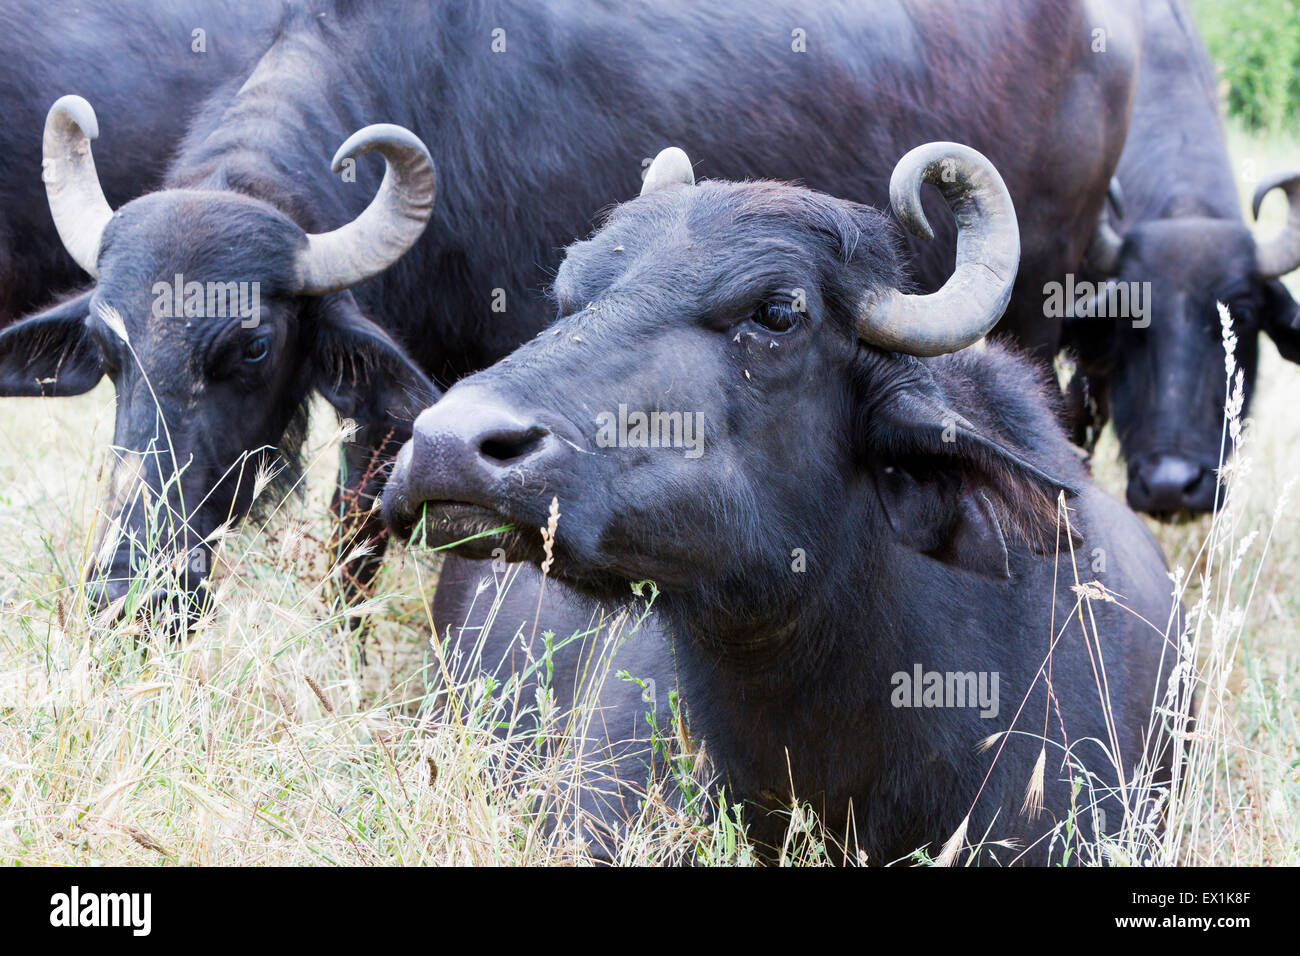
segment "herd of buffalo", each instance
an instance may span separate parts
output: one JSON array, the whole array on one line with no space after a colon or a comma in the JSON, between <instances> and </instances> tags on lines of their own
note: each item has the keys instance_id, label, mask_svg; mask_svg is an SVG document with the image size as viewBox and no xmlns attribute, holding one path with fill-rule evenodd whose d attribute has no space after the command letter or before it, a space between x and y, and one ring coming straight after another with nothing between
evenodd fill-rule
<instances>
[{"instance_id":1,"label":"herd of buffalo","mask_svg":"<svg viewBox=\"0 0 1300 956\"><path fill-rule=\"evenodd\" d=\"M1242 216L1209 61L1181 0L769 0L643 3L385 0L9 0L0 11L0 396L53 397L87 393L106 375L116 391L112 484L85 589L92 606L195 615L209 606L215 532L256 510L259 471L295 480L314 394L354 423L333 505L344 599L370 591L390 539L445 549L432 607L439 634L499 667L540 624L557 635L587 632L594 609L626 607L640 581L656 584L650 619L613 648L614 667L643 681L609 679L597 692L598 719L572 742L573 765L599 767L551 822L611 859L656 767L645 745L656 724L670 734L665 688L680 689L691 731L759 847L781 847L791 801L809 804L853 858L888 864L964 830L983 863L1059 863L1068 844L1113 844L1168 797L1177 717L1192 705L1170 689L1182 620L1162 551L1134 510L1166 518L1218 507L1226 385L1219 301L1231 309L1247 400L1265 333L1287 360L1300 361L1300 310L1279 279L1300 265L1300 172L1264 171L1253 208L1275 187L1291 201L1286 228L1257 242ZM1109 420L1128 466L1127 507L1093 484L1087 456ZM597 636L555 651L551 684L561 705L576 702ZM479 592L501 581L500 560L518 565L491 610ZM162 566L166 582L139 600L138 581ZM1063 390L1053 366L1063 352L1076 366Z\"/></svg>"}]
</instances>

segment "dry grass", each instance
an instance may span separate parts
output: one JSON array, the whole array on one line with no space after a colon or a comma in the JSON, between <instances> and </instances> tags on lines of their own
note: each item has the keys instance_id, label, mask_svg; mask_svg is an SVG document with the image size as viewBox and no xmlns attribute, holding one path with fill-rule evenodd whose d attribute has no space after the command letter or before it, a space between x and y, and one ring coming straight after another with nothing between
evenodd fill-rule
<instances>
[{"instance_id":1,"label":"dry grass","mask_svg":"<svg viewBox=\"0 0 1300 956\"><path fill-rule=\"evenodd\" d=\"M312 435L308 492L264 528L243 527L221 546L215 572L219 610L188 642L172 642L147 623L99 621L88 615L80 588L112 430L112 390L105 384L82 399L0 401L0 864L542 864L582 862L571 840L540 825L535 809L564 799L564 736L591 716L558 714L545 695L524 702L525 717L506 738L492 730L514 709L468 657L429 641L427 596L437 575L436 559L397 551L383 573L379 595L365 606L371 629L367 664L323 583L330 571L324 511L340 438L326 409L319 409ZM1296 639L1300 617L1300 511L1284 497L1300 467L1300 373L1264 344L1261 381L1246 446L1234 469L1232 506L1215 519L1153 528L1185 583L1191 629L1186 642L1203 708L1184 773L1186 794L1161 811L1172 824L1160 835L1137 813L1113 846L1069 846L1084 859L1199 864L1300 864L1300 651ZM748 863L753 858L731 816L701 801L688 813L670 810L651 785L642 815L622 843L621 863L653 863L691 855L704 863ZM785 854L788 863L836 859L814 822L799 811ZM1295 153L1289 145L1234 138L1234 150L1266 172ZM1097 480L1120 496L1125 478L1108 433L1097 454ZM970 862L979 834L964 834L944 848L942 862ZM598 623L612 642L637 624L625 617ZM1099 596L1082 589L1080 614Z\"/></svg>"},{"instance_id":2,"label":"dry grass","mask_svg":"<svg viewBox=\"0 0 1300 956\"><path fill-rule=\"evenodd\" d=\"M545 832L533 812L538 801L563 790L556 748L573 727L543 699L524 702L510 738L492 733L496 723L511 718L472 657L455 658L430 643L425 599L436 577L436 562L401 553L385 572L382 595L359 608L370 623L367 663L359 663L359 642L323 585L330 571L324 510L340 440L324 408L318 418L309 495L265 529L244 528L222 546L215 573L219 610L185 642L170 641L161 623L98 619L88 613L79 580L92 549L86 534L102 487L111 390L103 386L84 400L11 402L5 436L0 569L0 863L384 864L570 862L578 857L563 837ZM669 853L670 830L660 827L628 844L627 855ZM622 619L607 626L615 637L637 622ZM88 471L66 464L93 461Z\"/></svg>"}]
</instances>

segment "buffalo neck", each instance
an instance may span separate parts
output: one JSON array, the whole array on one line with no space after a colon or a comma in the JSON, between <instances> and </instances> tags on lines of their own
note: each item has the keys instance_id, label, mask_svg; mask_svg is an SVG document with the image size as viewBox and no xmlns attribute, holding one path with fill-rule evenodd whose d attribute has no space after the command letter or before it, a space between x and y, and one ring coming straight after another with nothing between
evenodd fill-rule
<instances>
[{"instance_id":1,"label":"buffalo neck","mask_svg":"<svg viewBox=\"0 0 1300 956\"><path fill-rule=\"evenodd\" d=\"M874 503L861 502L844 515L840 531L827 537L824 550L808 549L812 559L795 586L780 593L754 591L752 582L793 575L788 564L768 574L745 574L748 584L728 594L661 595L660 612L673 639L693 729L704 738L718 767L740 790L777 790L794 774L796 789L805 794L857 789L880 769L887 740L897 753L898 744L888 693L890 673L902 658L925 660L926 646L937 638L935 627L919 627L901 609L914 604L926 586L914 578L919 560L883 543L876 522L884 520ZM835 754L824 762L792 769L787 761L804 740L851 739L851 758L830 747ZM874 542L845 553L844 541Z\"/></svg>"}]
</instances>

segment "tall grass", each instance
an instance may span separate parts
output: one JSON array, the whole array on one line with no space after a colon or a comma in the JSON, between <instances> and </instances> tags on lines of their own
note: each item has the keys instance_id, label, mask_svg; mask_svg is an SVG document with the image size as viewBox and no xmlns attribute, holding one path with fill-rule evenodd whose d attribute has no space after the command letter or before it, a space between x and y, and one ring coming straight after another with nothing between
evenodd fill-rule
<instances>
[{"instance_id":1,"label":"tall grass","mask_svg":"<svg viewBox=\"0 0 1300 956\"><path fill-rule=\"evenodd\" d=\"M548 817L571 817L572 781L600 779L600 762L575 765L573 740L591 733L594 707L585 699L573 712L558 712L544 672L556 636L544 632L522 672L539 678L539 687L521 701L518 677L481 658L481 646L458 647L446 636L430 641L428 598L436 579L437 557L405 552L385 573L379 596L354 609L342 608L326 584L336 571L321 502L344 433L332 429L310 456L317 486L311 503L288 500L283 517L266 528L245 527L223 542L214 571L216 608L188 640L177 641L168 618L91 611L76 554L90 554L50 495L5 503L4 607L0 614L0 863L389 864L571 863L588 858L570 832L548 826ZM664 803L654 781L646 780L642 815L618 850L625 863L746 852L722 832L714 849L705 802L689 817ZM61 503L81 520L92 514L107 479L93 468ZM625 615L592 621L607 652L642 622ZM366 665L348 618L358 615L368 622ZM138 591L148 593L166 581L167 567L150 567ZM64 411L55 403L22 403L38 416Z\"/></svg>"},{"instance_id":2,"label":"tall grass","mask_svg":"<svg viewBox=\"0 0 1300 956\"><path fill-rule=\"evenodd\" d=\"M1171 578L1186 618L1166 629L1168 681L1149 728L1148 758L1167 740L1173 743L1172 783L1153 782L1148 764L1131 769L1120 836L1078 848L1087 861L1109 863L1145 863L1172 866L1258 863L1300 859L1294 813L1300 793L1284 785L1296 775L1273 739L1263 751L1253 748L1237 687L1244 657L1255 653L1247 631L1258 601L1268 600L1277 580L1266 572L1274 547L1294 544L1283 529L1295 519L1289 509L1295 477L1287 478L1268 512L1251 508L1250 483L1256 449L1243 418L1243 378L1235 358L1237 340L1228 309L1219 305L1230 395L1224 421L1220 468L1225 490L1220 509L1197 528L1200 540L1188 564L1175 564ZM1083 587L1079 612L1081 625L1088 630L1084 609L1097 599L1122 602L1122 598ZM1281 784L1260 807L1257 775L1262 773ZM1195 719L1189 718L1185 702L1195 699ZM1102 636L1094 631L1091 642L1100 650ZM1258 826L1266 819L1278 828L1274 831ZM1251 773L1242 773L1245 760L1254 763ZM1286 724L1295 727L1294 707Z\"/></svg>"}]
</instances>

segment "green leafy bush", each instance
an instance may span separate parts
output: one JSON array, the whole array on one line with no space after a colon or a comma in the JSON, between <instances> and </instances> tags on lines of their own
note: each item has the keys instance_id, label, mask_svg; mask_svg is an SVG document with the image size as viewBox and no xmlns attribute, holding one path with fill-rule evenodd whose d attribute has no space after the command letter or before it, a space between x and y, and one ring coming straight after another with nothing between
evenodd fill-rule
<instances>
[{"instance_id":1,"label":"green leafy bush","mask_svg":"<svg viewBox=\"0 0 1300 956\"><path fill-rule=\"evenodd\" d=\"M1189 0L1189 5L1219 73L1227 88L1227 110L1249 129L1278 132L1300 128L1300 3L1295 0Z\"/></svg>"}]
</instances>

